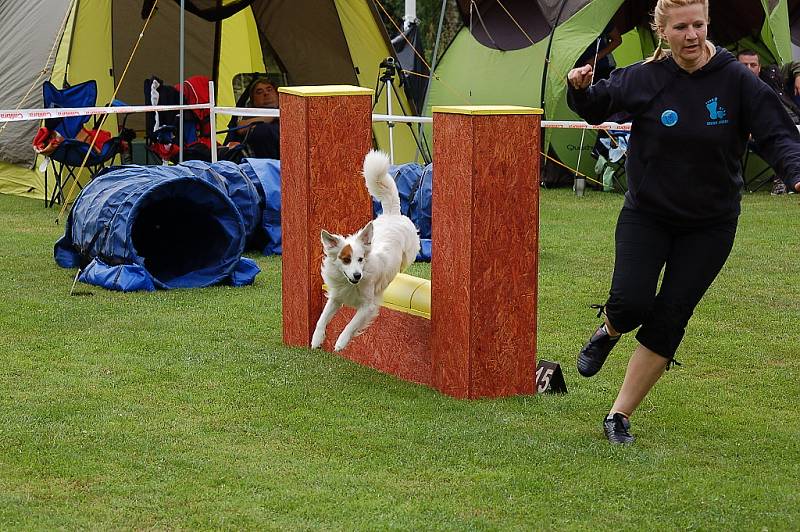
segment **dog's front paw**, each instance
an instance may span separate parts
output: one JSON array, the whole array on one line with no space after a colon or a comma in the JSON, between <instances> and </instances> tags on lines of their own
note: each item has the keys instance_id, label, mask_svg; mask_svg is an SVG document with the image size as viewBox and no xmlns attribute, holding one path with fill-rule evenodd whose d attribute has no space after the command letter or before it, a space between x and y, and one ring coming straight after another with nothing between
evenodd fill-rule
<instances>
[{"instance_id":1,"label":"dog's front paw","mask_svg":"<svg viewBox=\"0 0 800 532\"><path fill-rule=\"evenodd\" d=\"M350 340L350 336L343 333L338 338L336 342L334 347L334 351L339 352L343 350L348 344Z\"/></svg>"},{"instance_id":2,"label":"dog's front paw","mask_svg":"<svg viewBox=\"0 0 800 532\"><path fill-rule=\"evenodd\" d=\"M325 330L315 330L312 338L311 345L311 349L316 349L320 348L325 339Z\"/></svg>"}]
</instances>

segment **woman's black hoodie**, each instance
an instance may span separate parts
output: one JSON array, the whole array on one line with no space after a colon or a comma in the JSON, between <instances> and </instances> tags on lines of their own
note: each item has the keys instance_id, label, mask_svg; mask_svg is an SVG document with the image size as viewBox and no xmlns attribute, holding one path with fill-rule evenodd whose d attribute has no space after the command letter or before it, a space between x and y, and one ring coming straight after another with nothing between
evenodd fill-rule
<instances>
[{"instance_id":1,"label":"woman's black hoodie","mask_svg":"<svg viewBox=\"0 0 800 532\"><path fill-rule=\"evenodd\" d=\"M749 135L758 139L759 152L781 175L790 176L789 183L792 188L800 179L800 135L773 91L735 59L727 50L717 47L714 55L706 65L691 74L681 69L671 57L660 61L636 64L614 71L608 80L602 80L585 90L568 89L568 102L571 108L589 123L601 123L614 113L625 111L633 116L626 166L629 189L624 204L677 224L691 227L738 217L743 184L741 162Z\"/></svg>"}]
</instances>

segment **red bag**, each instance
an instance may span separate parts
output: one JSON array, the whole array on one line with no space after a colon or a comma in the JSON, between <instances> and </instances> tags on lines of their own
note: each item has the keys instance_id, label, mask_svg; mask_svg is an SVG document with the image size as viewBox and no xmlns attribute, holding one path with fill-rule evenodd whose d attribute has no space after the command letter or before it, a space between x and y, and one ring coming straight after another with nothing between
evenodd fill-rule
<instances>
[{"instance_id":1,"label":"red bag","mask_svg":"<svg viewBox=\"0 0 800 532\"><path fill-rule=\"evenodd\" d=\"M93 148L97 153L101 152L104 144L112 138L110 133L104 130L88 130L83 128L76 136L76 140L84 142L91 145L92 143L92 139L95 138Z\"/></svg>"},{"instance_id":2,"label":"red bag","mask_svg":"<svg viewBox=\"0 0 800 532\"><path fill-rule=\"evenodd\" d=\"M50 130L44 127L40 127L32 143L32 147L36 153L47 156L55 151L64 140L62 136L58 132Z\"/></svg>"},{"instance_id":3,"label":"red bag","mask_svg":"<svg viewBox=\"0 0 800 532\"><path fill-rule=\"evenodd\" d=\"M167 161L178 155L179 151L179 146L176 144L169 144L155 143L150 146L151 151L161 158L163 161Z\"/></svg>"}]
</instances>

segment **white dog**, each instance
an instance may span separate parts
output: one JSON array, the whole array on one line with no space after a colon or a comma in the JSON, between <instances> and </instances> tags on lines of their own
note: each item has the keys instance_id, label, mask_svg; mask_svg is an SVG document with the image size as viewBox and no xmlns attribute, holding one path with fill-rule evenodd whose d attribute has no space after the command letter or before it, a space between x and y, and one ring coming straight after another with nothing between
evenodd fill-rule
<instances>
[{"instance_id":1,"label":"white dog","mask_svg":"<svg viewBox=\"0 0 800 532\"><path fill-rule=\"evenodd\" d=\"M399 194L394 181L388 173L389 160L386 154L378 151L369 151L364 160L363 173L369 193L381 202L383 213L355 234L345 237L321 230L321 239L325 255L322 265L321 273L328 290L328 300L316 325L311 344L312 349L320 347L325 339L326 327L341 306L346 305L356 309L355 315L339 335L334 347L337 352L343 350L351 339L365 330L379 313L383 292L398 273L414 262L421 246L416 228L409 218L401 214Z\"/></svg>"}]
</instances>

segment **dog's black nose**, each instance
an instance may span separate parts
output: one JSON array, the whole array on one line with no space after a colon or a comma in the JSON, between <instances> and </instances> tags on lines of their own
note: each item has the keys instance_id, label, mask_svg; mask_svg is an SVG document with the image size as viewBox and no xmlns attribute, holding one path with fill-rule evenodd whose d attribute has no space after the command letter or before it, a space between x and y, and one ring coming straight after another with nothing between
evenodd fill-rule
<instances>
[{"instance_id":1,"label":"dog's black nose","mask_svg":"<svg viewBox=\"0 0 800 532\"><path fill-rule=\"evenodd\" d=\"M358 272L357 272L353 274L353 278L355 281L359 281L362 276L362 274Z\"/></svg>"}]
</instances>

